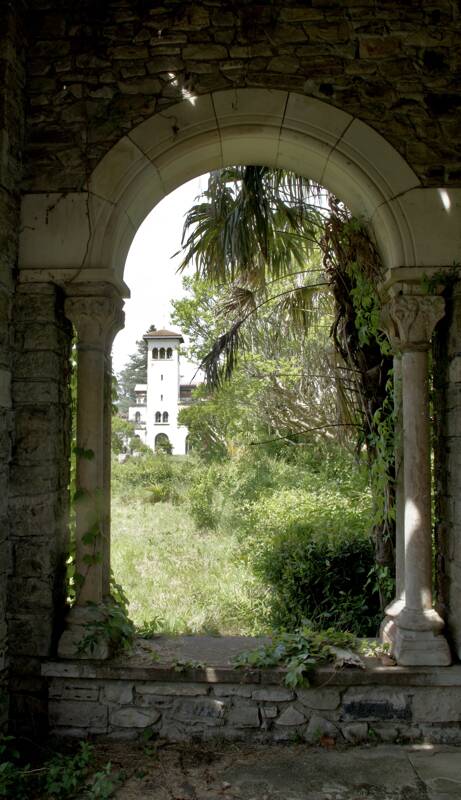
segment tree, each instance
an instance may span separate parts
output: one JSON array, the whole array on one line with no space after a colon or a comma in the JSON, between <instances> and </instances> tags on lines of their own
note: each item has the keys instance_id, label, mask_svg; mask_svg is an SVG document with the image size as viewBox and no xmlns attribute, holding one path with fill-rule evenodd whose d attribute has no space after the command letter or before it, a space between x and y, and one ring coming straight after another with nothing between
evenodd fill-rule
<instances>
[{"instance_id":1,"label":"tree","mask_svg":"<svg viewBox=\"0 0 461 800\"><path fill-rule=\"evenodd\" d=\"M337 199L303 178L266 167L230 167L212 174L206 192L187 215L183 233L184 255L182 267L194 262L198 274L214 285L228 285L230 294L221 319L226 325L203 360L209 385L217 386L231 376L242 348L251 349L255 319L268 304L278 301L279 317L293 332L302 330L307 333L318 316L327 286L334 298L334 319L332 327L337 395L347 412L339 425L350 424L356 432L359 450L365 443L374 484L376 509L375 542L378 563L390 566L393 560L393 480L392 404L389 400L392 362L387 342L379 330L379 302L375 287L383 277L381 261L364 225L354 218ZM312 255L320 253L322 269L312 270Z\"/></svg>"},{"instance_id":2,"label":"tree","mask_svg":"<svg viewBox=\"0 0 461 800\"><path fill-rule=\"evenodd\" d=\"M118 400L117 405L121 413L126 413L129 407L135 403L135 384L147 384L147 341L143 338L136 341L137 350L129 356L126 366L122 369L117 378L118 388ZM156 330L155 325L151 325L148 332L153 332Z\"/></svg>"}]
</instances>

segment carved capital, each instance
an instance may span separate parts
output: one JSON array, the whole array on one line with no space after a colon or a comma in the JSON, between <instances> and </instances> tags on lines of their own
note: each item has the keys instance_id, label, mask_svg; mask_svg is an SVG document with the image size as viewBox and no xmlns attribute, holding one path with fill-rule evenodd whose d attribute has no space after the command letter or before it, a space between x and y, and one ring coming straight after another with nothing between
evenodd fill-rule
<instances>
[{"instance_id":1,"label":"carved capital","mask_svg":"<svg viewBox=\"0 0 461 800\"><path fill-rule=\"evenodd\" d=\"M439 296L402 294L391 298L383 308L381 319L382 325L389 338L394 350L425 350L429 348L432 334L436 324L443 317L445 309L445 303L443 298Z\"/></svg>"},{"instance_id":2,"label":"carved capital","mask_svg":"<svg viewBox=\"0 0 461 800\"><path fill-rule=\"evenodd\" d=\"M119 299L111 297L79 296L66 298L65 305L65 314L71 321L76 329L78 336L78 346L82 349L94 349L106 352L111 347L113 339L116 333L123 325L124 316Z\"/></svg>"}]
</instances>

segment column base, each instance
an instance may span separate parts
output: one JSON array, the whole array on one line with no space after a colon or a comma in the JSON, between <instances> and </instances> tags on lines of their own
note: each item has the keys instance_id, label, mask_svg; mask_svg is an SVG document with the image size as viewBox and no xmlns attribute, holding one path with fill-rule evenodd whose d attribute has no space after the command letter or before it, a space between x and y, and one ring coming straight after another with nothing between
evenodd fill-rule
<instances>
[{"instance_id":1,"label":"column base","mask_svg":"<svg viewBox=\"0 0 461 800\"><path fill-rule=\"evenodd\" d=\"M108 659L111 655L108 643L102 635L98 635L97 625L103 620L103 614L99 606L74 606L70 611L66 620L66 627L59 641L57 651L60 658L103 660Z\"/></svg>"},{"instance_id":2,"label":"column base","mask_svg":"<svg viewBox=\"0 0 461 800\"><path fill-rule=\"evenodd\" d=\"M392 621L394 627L387 632L390 638L392 655L400 666L449 666L452 662L450 650L444 635L432 631L410 630L399 627L398 621Z\"/></svg>"},{"instance_id":3,"label":"column base","mask_svg":"<svg viewBox=\"0 0 461 800\"><path fill-rule=\"evenodd\" d=\"M400 666L449 666L452 660L449 646L445 638L441 633L444 626L443 618L433 609L413 609L406 607L404 599L398 599L386 608L386 616L381 625L380 636L382 642L390 645L390 653Z\"/></svg>"}]
</instances>

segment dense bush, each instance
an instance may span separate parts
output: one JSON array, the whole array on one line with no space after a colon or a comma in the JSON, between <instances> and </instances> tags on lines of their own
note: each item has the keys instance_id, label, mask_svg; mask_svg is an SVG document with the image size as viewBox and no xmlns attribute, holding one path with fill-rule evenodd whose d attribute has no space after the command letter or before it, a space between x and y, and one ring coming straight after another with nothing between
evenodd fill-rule
<instances>
[{"instance_id":1,"label":"dense bush","mask_svg":"<svg viewBox=\"0 0 461 800\"><path fill-rule=\"evenodd\" d=\"M261 498L247 509L247 518L243 535L242 548L257 574L271 589L272 620L275 626L292 629L307 618L320 627L334 626L342 630L348 630L358 635L375 635L380 613L378 593L369 575L374 565L374 549L368 534L370 523L370 501L366 491L345 493L335 488L314 488L281 489Z\"/></svg>"}]
</instances>

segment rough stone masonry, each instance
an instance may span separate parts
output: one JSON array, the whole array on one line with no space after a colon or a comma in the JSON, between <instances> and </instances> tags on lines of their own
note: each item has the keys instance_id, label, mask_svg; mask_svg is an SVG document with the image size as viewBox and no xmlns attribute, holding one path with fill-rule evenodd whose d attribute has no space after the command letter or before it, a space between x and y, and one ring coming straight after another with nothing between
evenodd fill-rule
<instances>
[{"instance_id":1,"label":"rough stone masonry","mask_svg":"<svg viewBox=\"0 0 461 800\"><path fill-rule=\"evenodd\" d=\"M381 134L408 162L424 186L457 188L461 183L461 35L458 3L447 0L377 3L372 0L285 0L254 3L241 0L191 2L138 0L0 0L0 609L0 673L5 699L7 675L13 698L10 716L30 730L47 721L47 684L40 675L40 663L54 654L65 616L64 561L68 551L69 365L70 325L63 312L64 294L53 282L18 284L18 239L21 233L20 202L30 193L59 192L61 197L83 190L92 170L122 136L155 113L163 113L189 93L200 95L216 90L249 87L281 89L320 99L359 118ZM439 600L451 614L451 635L461 635L457 610L461 593L459 426L459 370L460 334L457 311L444 322L450 360L437 387L440 394L440 452L450 451L438 461L439 504L444 516L439 528ZM2 704L1 719L7 718L7 701Z\"/></svg>"}]
</instances>

